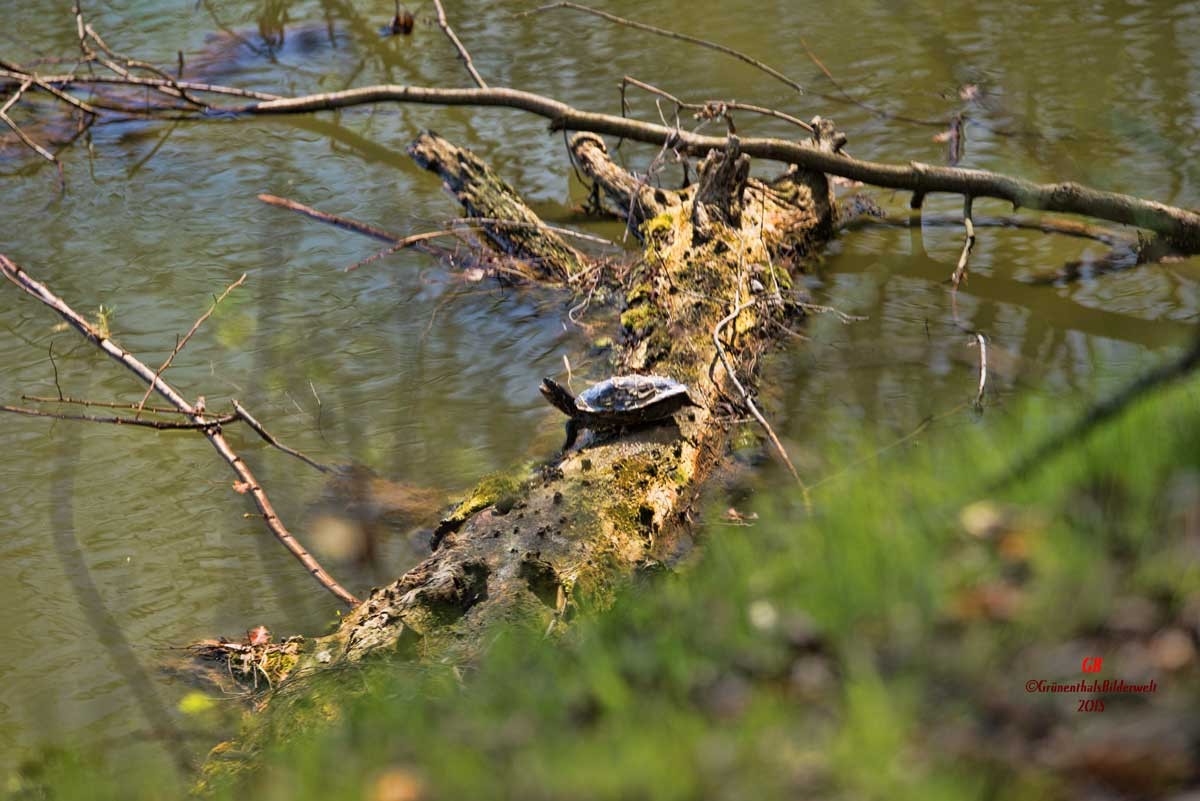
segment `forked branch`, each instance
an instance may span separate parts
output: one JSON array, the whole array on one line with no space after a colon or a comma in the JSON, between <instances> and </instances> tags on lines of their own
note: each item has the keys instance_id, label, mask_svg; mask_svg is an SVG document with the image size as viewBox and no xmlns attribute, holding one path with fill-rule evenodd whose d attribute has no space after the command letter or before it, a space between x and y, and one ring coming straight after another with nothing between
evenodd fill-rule
<instances>
[{"instance_id":1,"label":"forked branch","mask_svg":"<svg viewBox=\"0 0 1200 801\"><path fill-rule=\"evenodd\" d=\"M196 425L233 470L249 493L271 532L322 586L351 607L358 606L359 600L332 578L287 529L277 515L268 497L247 465L224 438L220 425L223 419L207 416L201 406L189 402L149 367L94 327L45 285L37 281L4 255L0 253L0 271L9 281L53 310L90 342L123 365L151 387Z\"/></svg>"},{"instance_id":2,"label":"forked branch","mask_svg":"<svg viewBox=\"0 0 1200 801\"><path fill-rule=\"evenodd\" d=\"M752 157L768 159L877 186L909 191L922 196L937 192L998 199L1011 203L1013 207L1078 214L1148 229L1166 237L1171 245L1187 253L1200 253L1200 213L1120 193L1099 190L1072 182L1042 184L985 170L937 166L914 162L904 165L868 161L794 141L772 138L748 138L740 140L740 151ZM396 102L456 106L506 107L522 110L550 119L552 130L588 131L658 145L669 144L678 150L697 155L725 148L726 138L699 134L618 116L582 111L552 98L513 89L450 89L389 85L383 85L255 103L237 109L247 115L303 113L385 102Z\"/></svg>"},{"instance_id":3,"label":"forked branch","mask_svg":"<svg viewBox=\"0 0 1200 801\"><path fill-rule=\"evenodd\" d=\"M836 149L819 149L810 143L771 138L747 138L740 141L741 152L752 157L768 159L881 187L910 191L918 198L936 192L1008 201L1013 207L1078 214L1148 229L1164 236L1170 245L1186 253L1200 253L1200 213L1119 193L1102 191L1071 182L1043 184L984 170L937 166L914 162L904 165L867 161L849 156ZM585 131L663 146L694 155L725 149L726 139L613 115L583 111L549 97L509 88L452 89L393 85L380 85L288 98L265 99L239 106L178 109L149 109L148 116L167 114L210 118L216 114L257 115L296 114L389 102L458 106L505 107L526 111L550 119L552 130ZM62 91L98 80L87 76L66 75L43 77L8 63L0 71L0 83L19 86L28 80ZM195 94L246 95L244 91L225 87L196 85L151 78L118 77L104 77L106 83L157 87L163 89L186 88Z\"/></svg>"}]
</instances>

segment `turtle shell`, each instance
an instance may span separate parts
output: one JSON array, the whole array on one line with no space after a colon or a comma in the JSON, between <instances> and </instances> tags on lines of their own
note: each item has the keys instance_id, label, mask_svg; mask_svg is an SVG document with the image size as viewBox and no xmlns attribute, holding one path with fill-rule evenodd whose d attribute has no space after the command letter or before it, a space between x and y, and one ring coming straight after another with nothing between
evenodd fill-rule
<instances>
[{"instance_id":1,"label":"turtle shell","mask_svg":"<svg viewBox=\"0 0 1200 801\"><path fill-rule=\"evenodd\" d=\"M611 415L615 417L629 417L651 420L669 416L686 405L695 405L689 395L687 386L670 378L652 375L628 375L614 377L590 387L577 397L576 406L582 412L595 415Z\"/></svg>"}]
</instances>

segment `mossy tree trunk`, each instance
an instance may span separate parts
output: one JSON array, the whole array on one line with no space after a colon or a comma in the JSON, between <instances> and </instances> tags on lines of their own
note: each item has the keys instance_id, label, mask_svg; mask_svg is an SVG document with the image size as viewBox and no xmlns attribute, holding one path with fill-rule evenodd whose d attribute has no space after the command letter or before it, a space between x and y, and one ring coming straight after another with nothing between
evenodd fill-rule
<instances>
[{"instance_id":1,"label":"mossy tree trunk","mask_svg":"<svg viewBox=\"0 0 1200 801\"><path fill-rule=\"evenodd\" d=\"M760 352L773 341L771 319L789 314L792 279L807 253L823 244L834 230L835 207L826 176L793 168L770 183L749 178L749 159L731 136L724 151L710 153L700 168L696 185L676 191L648 186L612 162L600 137L580 133L569 143L575 163L642 237L643 255L623 279L624 308L612 358L612 373L656 373L687 382L700 405L677 415L678 423L583 440L583 447L539 467L484 479L441 524L435 553L396 581L375 591L345 619L339 630L308 650L326 662L392 649L419 654L474 653L487 626L519 618L550 627L582 600L603 605L619 582L666 550L692 519L694 501L706 477L726 452L729 410L741 402L718 357L714 336L718 322L739 307L741 312L720 332L727 358L745 384ZM514 192L468 153L425 134L413 146L421 164L441 174L472 215L536 221ZM579 255L570 250L561 267L549 265L564 252L559 241L525 237L519 242L504 234L493 237L520 258L538 258L542 273L560 280L577 272ZM837 139L823 126L816 144L832 149Z\"/></svg>"}]
</instances>

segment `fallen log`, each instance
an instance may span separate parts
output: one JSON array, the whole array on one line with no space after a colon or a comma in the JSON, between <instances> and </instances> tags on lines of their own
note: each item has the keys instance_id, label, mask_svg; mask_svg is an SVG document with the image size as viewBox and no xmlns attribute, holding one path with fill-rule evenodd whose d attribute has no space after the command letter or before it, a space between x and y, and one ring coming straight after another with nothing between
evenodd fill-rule
<instances>
[{"instance_id":1,"label":"fallen log","mask_svg":"<svg viewBox=\"0 0 1200 801\"><path fill-rule=\"evenodd\" d=\"M623 274L624 309L611 364L611 373L655 373L686 382L699 406L678 414L678 424L649 427L615 436L592 435L578 448L536 467L483 478L441 522L435 553L392 584L373 591L344 621L336 633L311 643L301 670L391 649L420 654L474 655L482 642L481 633L497 622L526 618L550 629L581 604L602 607L622 580L667 554L692 517L694 501L709 472L725 453L730 416L720 412L740 403L718 353L717 341L742 383L749 382L756 356L773 341L767 319L788 313L785 301L801 256L824 243L834 231L835 204L826 176L793 168L771 183L748 178L749 160L734 137L701 164L699 184L677 191L645 187L611 161L599 136L578 133L570 142L574 162L627 216L639 220L644 250L637 265ZM463 150L425 134L414 145L426 166L442 175L463 162ZM491 181L490 171L471 170L461 175L468 193ZM813 146L833 148L831 128L823 126ZM733 313L733 320L718 331L718 324ZM505 202L520 202L513 192Z\"/></svg>"}]
</instances>

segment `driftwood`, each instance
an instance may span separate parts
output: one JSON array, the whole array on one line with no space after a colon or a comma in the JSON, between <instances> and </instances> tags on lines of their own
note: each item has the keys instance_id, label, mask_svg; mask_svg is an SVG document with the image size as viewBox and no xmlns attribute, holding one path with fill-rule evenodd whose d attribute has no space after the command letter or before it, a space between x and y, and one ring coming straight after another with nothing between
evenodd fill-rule
<instances>
[{"instance_id":1,"label":"driftwood","mask_svg":"<svg viewBox=\"0 0 1200 801\"><path fill-rule=\"evenodd\" d=\"M506 221L483 226L485 234L497 250L529 264L528 278L567 283L585 268L588 259L540 221L513 190L486 163L469 151L457 147L435 133L425 132L410 145L408 152L417 164L440 175L446 186L463 204L467 217Z\"/></svg>"},{"instance_id":2,"label":"driftwood","mask_svg":"<svg viewBox=\"0 0 1200 801\"><path fill-rule=\"evenodd\" d=\"M724 453L729 420L718 413L728 402L739 403L734 379L719 356L746 381L757 354L772 341L767 319L787 313L780 294L765 287L791 286L791 274L781 266L821 245L834 230L834 204L826 177L793 169L771 184L749 179L735 138L703 167L704 186L674 191L651 189L644 203L639 198L640 183L612 162L600 137L579 133L570 143L573 160L627 215L643 220L644 257L625 277L621 341L612 358L612 373L660 373L688 382L700 407L679 415L675 424L586 439L581 448L535 469L485 477L440 523L435 554L393 583L375 591L347 617L337 633L312 644L300 666L318 667L336 659L355 659L385 647L426 654L455 649L471 652L479 645L479 633L498 621L533 618L548 628L572 613L577 603L602 604L622 578L665 557L692 516L692 505L709 471ZM427 167L441 174L456 171L466 152L426 133L413 145ZM495 183L490 171L469 170L454 191L471 211L475 194ZM504 197L520 220L533 215L513 192Z\"/></svg>"}]
</instances>

